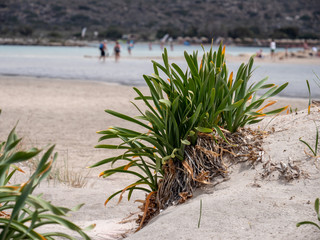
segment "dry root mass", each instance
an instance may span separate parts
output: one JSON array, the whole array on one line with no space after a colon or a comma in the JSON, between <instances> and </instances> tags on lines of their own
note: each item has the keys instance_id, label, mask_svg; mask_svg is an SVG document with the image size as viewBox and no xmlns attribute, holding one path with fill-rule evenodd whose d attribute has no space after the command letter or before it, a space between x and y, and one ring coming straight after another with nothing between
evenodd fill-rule
<instances>
[{"instance_id":1,"label":"dry root mass","mask_svg":"<svg viewBox=\"0 0 320 240\"><path fill-rule=\"evenodd\" d=\"M145 200L141 208L144 209L144 213L137 221L141 227L145 224L155 215L159 213L160 209L164 209L171 205L179 204L184 202L193 196L194 190L204 184L211 184L218 178L227 179L230 166L240 162L246 162L253 166L258 162L262 161L263 150L261 146L263 137L262 133L248 128L241 128L237 133L224 132L227 142L217 134L216 135L200 133L195 146L186 146L185 151L185 157L184 161L170 160L164 165L164 177L160 180L158 191Z\"/></svg>"}]
</instances>

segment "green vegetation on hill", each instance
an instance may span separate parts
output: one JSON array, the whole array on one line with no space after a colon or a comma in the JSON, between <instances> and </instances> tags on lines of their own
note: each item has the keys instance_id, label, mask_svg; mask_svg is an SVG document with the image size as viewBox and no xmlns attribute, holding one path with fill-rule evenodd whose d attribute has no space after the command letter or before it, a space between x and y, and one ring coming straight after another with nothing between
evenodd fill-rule
<instances>
[{"instance_id":1,"label":"green vegetation on hill","mask_svg":"<svg viewBox=\"0 0 320 240\"><path fill-rule=\"evenodd\" d=\"M231 37L249 37L302 38L319 38L320 27L319 23L320 17L320 3L316 0L301 1L297 0L288 1L284 0L259 1L253 0L244 1L236 0L164 0L160 1L152 0L110 0L106 1L90 0L59 0L48 2L44 0L12 0L0 2L0 37L23 36L61 38L69 38L75 36L79 36L82 28L87 27L87 38L93 38L95 32L99 33L100 38L117 38L123 34L136 34L141 39L147 40L161 37L168 32L172 37L183 36L204 36L210 39L214 36Z\"/></svg>"}]
</instances>

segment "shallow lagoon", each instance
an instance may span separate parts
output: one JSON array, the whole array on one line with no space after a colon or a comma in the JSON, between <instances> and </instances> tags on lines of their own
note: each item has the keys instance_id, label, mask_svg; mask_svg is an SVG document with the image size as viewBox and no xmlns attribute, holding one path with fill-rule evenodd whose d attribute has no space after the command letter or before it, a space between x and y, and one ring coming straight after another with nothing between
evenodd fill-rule
<instances>
[{"instance_id":1,"label":"shallow lagoon","mask_svg":"<svg viewBox=\"0 0 320 240\"><path fill-rule=\"evenodd\" d=\"M132 55L129 56L126 49L126 45L122 45L122 57L118 63L115 63L113 57L108 57L104 63L98 61L99 51L97 46L87 47L56 47L34 46L0 46L0 75L14 75L70 79L76 79L106 82L129 85L144 85L143 74L151 75L153 71L150 59L155 58L160 62L161 50L159 45L152 45L152 52L148 48L148 44L136 44L132 51ZM257 68L253 74L252 81L257 81L269 75L269 83L282 84L289 81L290 85L279 95L290 97L308 97L308 92L305 80L307 79L311 82L312 96L318 98L320 97L320 90L312 80L316 78L313 72L317 73L320 77L320 64L303 64L280 62L261 61L254 64ZM182 57L184 49L190 53L195 50L202 52L200 45L193 45L189 46L179 45L175 45L174 51L168 50L169 56L175 57ZM254 54L260 48L252 47L241 47L227 46L226 52L231 55L236 56L240 54ZM227 64L230 71L235 71L242 62L232 61ZM172 61L186 69L186 63L180 58ZM263 52L268 53L269 48L263 48ZM114 45L108 44L109 50ZM207 49L211 46L204 46ZM214 46L215 50L219 46Z\"/></svg>"}]
</instances>

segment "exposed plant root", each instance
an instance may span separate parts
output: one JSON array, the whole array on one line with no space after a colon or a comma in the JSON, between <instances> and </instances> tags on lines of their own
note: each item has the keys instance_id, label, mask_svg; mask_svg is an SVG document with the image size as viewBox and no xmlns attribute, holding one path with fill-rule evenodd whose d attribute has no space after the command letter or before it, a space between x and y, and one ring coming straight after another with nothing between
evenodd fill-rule
<instances>
[{"instance_id":1,"label":"exposed plant root","mask_svg":"<svg viewBox=\"0 0 320 240\"><path fill-rule=\"evenodd\" d=\"M135 230L138 231L149 222L151 218L159 213L160 209L156 201L156 196L157 192L151 192L146 196L146 200L143 203L139 208L143 211L143 215L138 215L138 219L136 221L139 225L139 227Z\"/></svg>"},{"instance_id":2,"label":"exposed plant root","mask_svg":"<svg viewBox=\"0 0 320 240\"><path fill-rule=\"evenodd\" d=\"M185 157L184 161L173 160L171 159L163 166L164 176L158 185L159 187L157 193L151 196L147 205L147 199L141 207L146 216L139 216L137 223L141 226L145 225L151 217L159 213L160 209L164 209L171 205L179 204L184 202L193 196L193 193L196 188L204 184L210 184L215 178L220 177L224 179L228 179L228 168L232 165L241 162L249 161L250 164L253 165L261 160L263 151L261 147L262 137L262 133L242 128L237 132L232 134L226 131L224 132L227 142L217 135L199 133L197 141L195 146L186 146L185 151Z\"/></svg>"},{"instance_id":3,"label":"exposed plant root","mask_svg":"<svg viewBox=\"0 0 320 240\"><path fill-rule=\"evenodd\" d=\"M248 161L252 164L258 161L261 161L262 153L261 142L262 138L262 134L248 129L239 129L239 131L232 134L228 132L225 132L225 136L229 142L224 141L220 136L200 133L195 146L187 146L185 149L185 159L183 162L170 160L164 167L164 177L159 187L157 195L157 201L161 210L172 204L177 204L185 201L187 196L192 196L194 189L198 187L202 184L210 184L210 181L219 176L226 178L228 174L228 167L231 165L239 162Z\"/></svg>"}]
</instances>

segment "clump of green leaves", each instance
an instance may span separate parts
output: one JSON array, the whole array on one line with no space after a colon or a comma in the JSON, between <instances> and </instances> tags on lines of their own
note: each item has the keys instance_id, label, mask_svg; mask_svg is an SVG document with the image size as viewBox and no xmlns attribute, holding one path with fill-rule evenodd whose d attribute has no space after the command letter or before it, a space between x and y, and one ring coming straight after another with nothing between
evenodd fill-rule
<instances>
[{"instance_id":1,"label":"clump of green leaves","mask_svg":"<svg viewBox=\"0 0 320 240\"><path fill-rule=\"evenodd\" d=\"M266 116L277 114L285 110L288 107L284 107L268 112L262 111L276 102L274 101L270 102L261 108L261 106L267 99L276 95L282 91L288 84L287 82L279 87L272 84L266 84L267 77L256 83L249 83L253 72L253 66L254 60L252 56L246 64L241 64L237 71L236 76L233 78L233 71L229 74L226 66L225 55L225 49L220 47L217 53L212 53L212 49L208 52L204 54L200 66L199 75L195 69L191 70L192 79L197 79L204 88L202 90L213 94L207 107L203 109L202 114L206 116L200 124L201 127L205 126L211 128L217 125L226 129L232 132L236 132L238 128L249 124L253 124L261 121ZM199 100L205 102L209 100L208 96L204 96ZM197 96L202 94L197 94L198 88L193 93ZM197 63L196 57L194 57L192 62ZM261 90L266 91L261 95ZM188 63L189 67L193 65Z\"/></svg>"},{"instance_id":2,"label":"clump of green leaves","mask_svg":"<svg viewBox=\"0 0 320 240\"><path fill-rule=\"evenodd\" d=\"M154 75L143 77L150 90L150 95L144 95L139 89L134 88L138 96L135 100L141 101L148 109L144 112L134 103L141 115L137 117L132 117L110 110L105 111L116 117L143 127L145 131L139 132L134 130L113 126L106 130L97 133L104 135L98 140L120 139L122 142L118 145L105 144L96 146L97 148L116 149L124 149L124 154L102 160L90 167L95 167L110 163L112 168L114 163L125 162L120 166L103 171L100 176L107 177L116 173L125 173L137 176L138 180L121 190L113 194L107 199L106 203L116 195L129 191L128 198L129 200L134 190L143 190L150 193L158 190L158 180L163 177L163 165L170 161L183 161L185 145L194 145L200 132L217 134L225 139L221 128L234 132L240 127L261 121L265 116L279 113L287 107L263 113L263 110L275 102L271 102L260 109L265 100L280 93L289 83L286 83L279 87L272 84L266 84L267 77L255 84L250 84L249 81L252 74L253 58L250 58L249 62L240 66L234 79L233 73L228 73L225 57L225 48L220 45L217 52L213 52L212 48L204 54L199 63L197 51L191 55L185 52L184 56L189 68L185 72L175 63L169 64L166 48L162 54L163 65L153 61ZM256 93L261 90L266 90L259 97Z\"/></svg>"},{"instance_id":3,"label":"clump of green leaves","mask_svg":"<svg viewBox=\"0 0 320 240\"><path fill-rule=\"evenodd\" d=\"M310 221L302 221L304 222L300 222L296 224L297 227L301 227L299 226L307 224L312 225L318 228L319 231L320 229L320 225L317 224L317 223ZM319 199L318 197L315 201L314 207L316 212L318 221L320 222L319 206Z\"/></svg>"},{"instance_id":4,"label":"clump of green leaves","mask_svg":"<svg viewBox=\"0 0 320 240\"><path fill-rule=\"evenodd\" d=\"M77 232L83 239L90 239L86 233L79 227L65 218L68 212L78 210L83 204L77 206L73 209L69 209L64 207L58 207L43 199L41 195L37 196L32 195L33 191L43 179L47 177L51 169L52 164L58 155L56 153L53 158L50 158L55 146L50 147L43 155L35 171L26 183L20 184L10 185L10 180L17 171L23 171L15 164L26 161L38 155L42 151L35 148L25 151L17 151L16 147L22 139L18 139L13 128L6 141L0 144L0 227L1 231L0 236L0 240L15 239L49 239L55 239L55 237L63 237L67 239L76 239L68 234L60 232L50 232L40 233L38 229L46 225L53 225L57 224L63 226L67 229ZM88 229L92 228L94 226L89 226Z\"/></svg>"}]
</instances>

